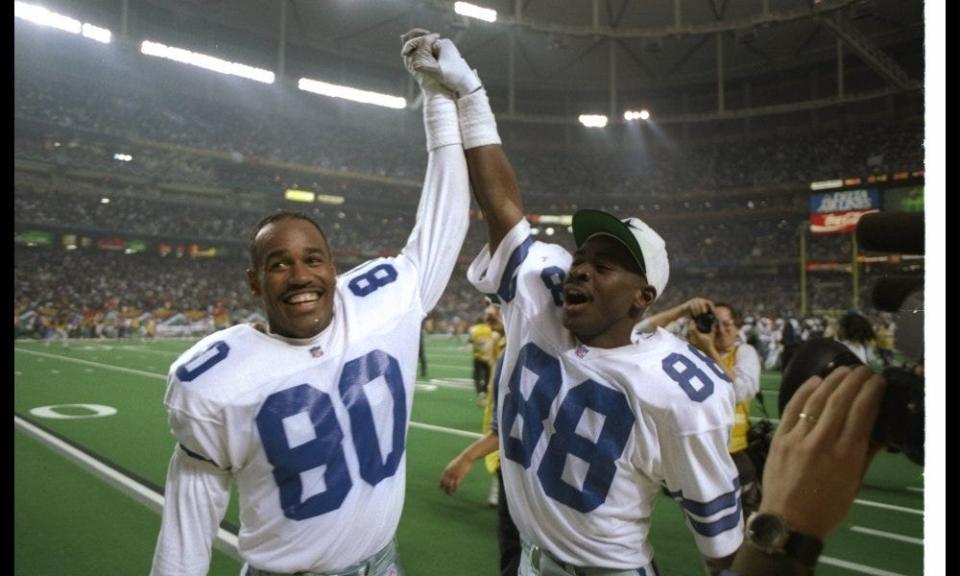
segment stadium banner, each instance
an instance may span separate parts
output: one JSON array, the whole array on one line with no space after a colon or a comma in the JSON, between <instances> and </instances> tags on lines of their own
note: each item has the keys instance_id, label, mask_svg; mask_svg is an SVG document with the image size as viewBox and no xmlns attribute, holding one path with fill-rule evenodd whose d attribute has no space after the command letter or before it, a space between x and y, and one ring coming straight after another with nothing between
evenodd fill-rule
<instances>
[{"instance_id":1,"label":"stadium banner","mask_svg":"<svg viewBox=\"0 0 960 576\"><path fill-rule=\"evenodd\" d=\"M814 194L810 198L810 214L819 214L856 211L878 210L881 205L881 196L878 188L867 188Z\"/></svg>"},{"instance_id":2,"label":"stadium banner","mask_svg":"<svg viewBox=\"0 0 960 576\"><path fill-rule=\"evenodd\" d=\"M832 212L833 213L815 213L810 215L810 232L815 235L820 234L829 234L850 233L855 231L859 218L866 214L880 211L878 210L862 210L860 211Z\"/></svg>"}]
</instances>

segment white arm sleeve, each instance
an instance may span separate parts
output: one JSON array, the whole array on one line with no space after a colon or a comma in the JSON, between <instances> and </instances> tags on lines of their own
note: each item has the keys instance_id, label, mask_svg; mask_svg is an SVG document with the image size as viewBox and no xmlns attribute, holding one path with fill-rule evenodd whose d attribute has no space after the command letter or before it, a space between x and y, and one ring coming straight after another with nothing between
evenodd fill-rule
<instances>
[{"instance_id":1,"label":"white arm sleeve","mask_svg":"<svg viewBox=\"0 0 960 576\"><path fill-rule=\"evenodd\" d=\"M418 271L420 299L424 316L435 306L448 282L455 265L469 225L469 208L470 198L468 169L460 139L449 143L449 137L438 147L430 150L427 168L415 225L402 254L411 260ZM456 106L452 99L441 106L433 106L440 103L431 101L431 109L425 108L425 115L429 113L431 122L458 126ZM436 100L440 96L434 95L431 99Z\"/></svg>"},{"instance_id":2,"label":"white arm sleeve","mask_svg":"<svg viewBox=\"0 0 960 576\"><path fill-rule=\"evenodd\" d=\"M161 526L150 576L202 576L208 573L211 557L211 546L229 502L229 474L208 463L187 455L179 445L171 458L166 481L164 507Z\"/></svg>"},{"instance_id":3,"label":"white arm sleeve","mask_svg":"<svg viewBox=\"0 0 960 576\"><path fill-rule=\"evenodd\" d=\"M760 386L761 365L757 351L750 345L744 344L737 347L734 369L734 379L733 383L735 392L736 402L738 403L750 400L759 392Z\"/></svg>"},{"instance_id":4,"label":"white arm sleeve","mask_svg":"<svg viewBox=\"0 0 960 576\"><path fill-rule=\"evenodd\" d=\"M735 552L741 544L743 536L743 521L737 470L727 451L726 435L718 431L708 431L703 433L686 435L668 434L661 437L661 454L663 470L670 495L681 505L697 547L703 555L712 558L721 558Z\"/></svg>"},{"instance_id":5,"label":"white arm sleeve","mask_svg":"<svg viewBox=\"0 0 960 576\"><path fill-rule=\"evenodd\" d=\"M468 269L467 278L475 288L487 295L494 296L503 304L510 304L518 292L518 276L534 243L529 222L525 219L520 219L504 237L493 254L490 253L489 244L485 244ZM569 267L570 256L561 248L551 245L556 251L559 265L566 271Z\"/></svg>"}]
</instances>

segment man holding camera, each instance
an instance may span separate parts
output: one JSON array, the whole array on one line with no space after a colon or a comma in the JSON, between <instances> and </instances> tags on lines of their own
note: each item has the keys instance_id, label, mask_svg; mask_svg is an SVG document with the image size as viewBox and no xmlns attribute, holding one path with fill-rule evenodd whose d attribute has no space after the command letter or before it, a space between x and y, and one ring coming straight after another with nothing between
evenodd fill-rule
<instances>
[{"instance_id":1,"label":"man holding camera","mask_svg":"<svg viewBox=\"0 0 960 576\"><path fill-rule=\"evenodd\" d=\"M742 506L745 520L758 508L760 500L760 480L756 468L747 453L748 441L750 402L759 392L761 367L758 352L749 344L740 342L739 333L741 321L738 312L729 304L711 301L704 298L692 298L683 304L648 317L637 328L643 332L655 330L685 316L690 316L687 335L690 342L721 366L734 386L736 401L735 423L732 429L728 448L737 467L742 491Z\"/></svg>"}]
</instances>

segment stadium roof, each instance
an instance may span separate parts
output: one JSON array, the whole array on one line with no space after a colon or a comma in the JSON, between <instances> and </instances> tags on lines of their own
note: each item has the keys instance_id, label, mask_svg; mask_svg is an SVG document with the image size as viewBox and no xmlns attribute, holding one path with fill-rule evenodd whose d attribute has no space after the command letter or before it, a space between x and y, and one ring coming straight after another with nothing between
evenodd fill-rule
<instances>
[{"instance_id":1,"label":"stadium roof","mask_svg":"<svg viewBox=\"0 0 960 576\"><path fill-rule=\"evenodd\" d=\"M661 96L681 90L716 92L722 76L726 91L744 79L796 72L806 78L814 67L833 75L837 70L838 44L846 67L860 66L869 73L849 76L848 92L863 90L901 92L916 89L923 82L924 3L918 0L479 0L475 3L498 11L498 21L489 23L456 15L449 0L51 0L46 6L120 30L126 13L128 36L135 41L147 38L233 54L241 50L252 64L295 75L317 75L377 84L374 88L413 91L399 62L400 34L412 27L423 27L453 38L496 98L529 103L553 99L580 107L589 102L600 111L661 92ZM822 88L823 93L837 92L837 88Z\"/></svg>"}]
</instances>

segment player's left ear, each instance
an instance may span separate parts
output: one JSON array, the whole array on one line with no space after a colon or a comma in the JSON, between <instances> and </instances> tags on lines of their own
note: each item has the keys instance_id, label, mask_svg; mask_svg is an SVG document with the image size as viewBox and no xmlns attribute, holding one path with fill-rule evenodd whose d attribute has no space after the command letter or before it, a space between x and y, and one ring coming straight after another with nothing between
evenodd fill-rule
<instances>
[{"instance_id":1,"label":"player's left ear","mask_svg":"<svg viewBox=\"0 0 960 576\"><path fill-rule=\"evenodd\" d=\"M653 286L645 283L642 287L636 289L634 295L634 300L633 305L642 312L651 306L657 298L657 289Z\"/></svg>"},{"instance_id":2,"label":"player's left ear","mask_svg":"<svg viewBox=\"0 0 960 576\"><path fill-rule=\"evenodd\" d=\"M251 269L247 269L246 273L247 275L248 284L253 294L257 296L261 296L262 294L261 287L260 289L259 279L255 270Z\"/></svg>"}]
</instances>

